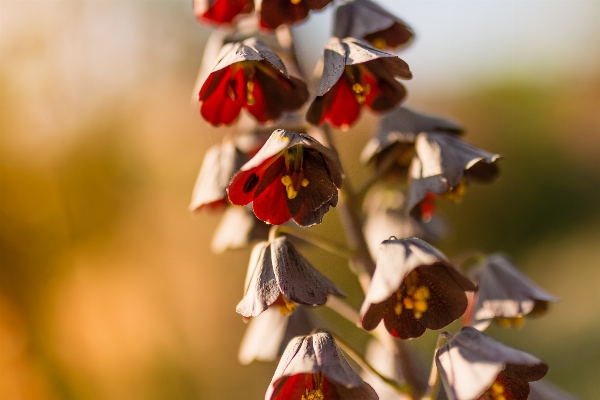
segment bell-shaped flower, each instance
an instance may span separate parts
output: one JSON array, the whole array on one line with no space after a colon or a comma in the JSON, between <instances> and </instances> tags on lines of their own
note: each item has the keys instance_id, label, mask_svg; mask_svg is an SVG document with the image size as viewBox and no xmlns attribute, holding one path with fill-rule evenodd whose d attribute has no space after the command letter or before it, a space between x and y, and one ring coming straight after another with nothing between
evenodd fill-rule
<instances>
[{"instance_id":1,"label":"bell-shaped flower","mask_svg":"<svg viewBox=\"0 0 600 400\"><path fill-rule=\"evenodd\" d=\"M255 245L252 251L249 263L245 286L245 295L235 309L238 313L247 318L256 317L273 304L278 305L282 314L290 314L296 307L295 303L307 305L325 305L329 293L344 296L343 292L332 282L311 265L295 248L286 237L280 237L270 242L261 242Z\"/></svg>"},{"instance_id":2,"label":"bell-shaped flower","mask_svg":"<svg viewBox=\"0 0 600 400\"><path fill-rule=\"evenodd\" d=\"M260 24L262 28L272 30L284 24L292 24L304 20L308 15L311 10L318 10L323 8L333 0L255 0L256 8L260 15Z\"/></svg>"},{"instance_id":3,"label":"bell-shaped flower","mask_svg":"<svg viewBox=\"0 0 600 400\"><path fill-rule=\"evenodd\" d=\"M406 89L395 78L411 79L412 75L408 66L403 60L391 54L378 50L362 40L351 38L340 39L332 37L325 46L323 62L323 70L315 98L307 111L307 121L315 125L321 125L327 121L335 127L348 128L357 120L363 106L377 112L383 112L391 109L400 103L406 96Z\"/></svg>"},{"instance_id":4,"label":"bell-shaped flower","mask_svg":"<svg viewBox=\"0 0 600 400\"><path fill-rule=\"evenodd\" d=\"M203 23L226 24L231 24L234 18L238 15L252 12L254 8L254 0L193 0L193 8L195 15L199 22Z\"/></svg>"},{"instance_id":5,"label":"bell-shaped flower","mask_svg":"<svg viewBox=\"0 0 600 400\"><path fill-rule=\"evenodd\" d=\"M525 315L540 315L546 312L549 306L549 302L558 302L557 298L547 293L524 275L502 254L494 254L485 259L482 264L473 271L474 278L478 285L475 305L473 311L473 326L480 330L486 329L493 319L505 327L512 326L518 327L523 324Z\"/></svg>"},{"instance_id":6,"label":"bell-shaped flower","mask_svg":"<svg viewBox=\"0 0 600 400\"><path fill-rule=\"evenodd\" d=\"M238 359L241 364L245 365L250 363L255 360L260 361L273 361L282 355L286 345L293 337L308 334L317 327L313 321L306 307L302 306L297 307L295 311L289 315L283 315L277 305L273 305L258 316L251 319L242 340L238 354Z\"/></svg>"},{"instance_id":7,"label":"bell-shaped flower","mask_svg":"<svg viewBox=\"0 0 600 400\"><path fill-rule=\"evenodd\" d=\"M446 133L424 132L417 135L415 142L415 154L409 168L410 187L409 191L408 206L410 210L417 209L421 202L431 202L436 196L443 195L444 198L457 201L461 199L466 189L467 182L473 181L480 182L490 182L496 178L499 172L497 161L502 157L498 154L493 154L477 148L463 141L454 135L450 135ZM422 212L424 207L420 207Z\"/></svg>"},{"instance_id":8,"label":"bell-shaped flower","mask_svg":"<svg viewBox=\"0 0 600 400\"><path fill-rule=\"evenodd\" d=\"M361 162L366 163L374 163L378 171L392 167L399 168L406 170L410 164L414 155L414 146L417 135L422 132L444 132L454 134L459 134L463 131L460 125L450 120L432 116L400 106L384 114L380 120L376 133L366 144L361 154Z\"/></svg>"},{"instance_id":9,"label":"bell-shaped flower","mask_svg":"<svg viewBox=\"0 0 600 400\"><path fill-rule=\"evenodd\" d=\"M368 189L363 205L363 209L366 217L363 226L363 232L372 258L376 259L382 241L392 236L400 238L417 237L429 242L433 242L444 236L447 229L442 221L437 217L427 222L412 217L408 212L405 206L405 195L398 185L380 182Z\"/></svg>"},{"instance_id":10,"label":"bell-shaped flower","mask_svg":"<svg viewBox=\"0 0 600 400\"><path fill-rule=\"evenodd\" d=\"M396 49L409 43L414 35L411 28L403 21L387 11L376 3L370 0L347 0L338 6L336 10L333 28L333 36L340 38L353 37L365 40L375 47L382 50L387 48Z\"/></svg>"},{"instance_id":11,"label":"bell-shaped flower","mask_svg":"<svg viewBox=\"0 0 600 400\"><path fill-rule=\"evenodd\" d=\"M473 291L475 288L471 281L461 275L449 262L444 255L432 246L418 238L394 239L382 241L377 259L375 272L361 308L362 326L367 330L375 329L383 318L386 329L394 336L403 339L419 337L428 329L440 329L457 319L465 312L468 303L465 291Z\"/></svg>"},{"instance_id":12,"label":"bell-shaped flower","mask_svg":"<svg viewBox=\"0 0 600 400\"><path fill-rule=\"evenodd\" d=\"M338 190L342 183L341 165L335 151L325 147L309 135L282 130L276 130L253 158L245 164L233 178L228 189L229 199L235 205L245 205L253 201L253 210L258 218L272 225L280 225L292 218L299 226L309 226L319 223L331 206L337 206Z\"/></svg>"},{"instance_id":13,"label":"bell-shaped flower","mask_svg":"<svg viewBox=\"0 0 600 400\"><path fill-rule=\"evenodd\" d=\"M239 114L243 107L259 122L263 123L274 120L280 117L284 111L297 110L308 98L308 91L305 83L299 79L289 75L283 62L279 56L260 41L252 38L240 42L230 43L223 46L217 58L217 62L201 87L198 98L201 103L200 112L204 119L213 125L229 124L233 122Z\"/></svg>"},{"instance_id":14,"label":"bell-shaped flower","mask_svg":"<svg viewBox=\"0 0 600 400\"><path fill-rule=\"evenodd\" d=\"M218 254L230 250L245 248L255 242L267 239L270 227L262 221L258 220L250 207L229 206L225 211L216 229L211 242L211 250Z\"/></svg>"},{"instance_id":15,"label":"bell-shaped flower","mask_svg":"<svg viewBox=\"0 0 600 400\"><path fill-rule=\"evenodd\" d=\"M226 190L231 179L235 172L250 158L241 151L237 149L233 141L226 141L221 144L210 147L206 153L198 176L193 191L191 203L189 208L193 215L197 215L203 208L215 208L227 204L227 194Z\"/></svg>"},{"instance_id":16,"label":"bell-shaped flower","mask_svg":"<svg viewBox=\"0 0 600 400\"><path fill-rule=\"evenodd\" d=\"M529 382L539 380L547 373L548 367L543 361L529 354L507 346L495 340L472 327L467 327L462 328L457 334L438 350L435 356L435 361L439 371L442 382L449 400L500 399L523 400L527 399L530 392Z\"/></svg>"},{"instance_id":17,"label":"bell-shaped flower","mask_svg":"<svg viewBox=\"0 0 600 400\"><path fill-rule=\"evenodd\" d=\"M332 336L329 332L322 332L307 336L303 336L292 339L286 348L275 372L264 400L378 400L378 396L369 384L365 383L360 377L350 366Z\"/></svg>"}]
</instances>

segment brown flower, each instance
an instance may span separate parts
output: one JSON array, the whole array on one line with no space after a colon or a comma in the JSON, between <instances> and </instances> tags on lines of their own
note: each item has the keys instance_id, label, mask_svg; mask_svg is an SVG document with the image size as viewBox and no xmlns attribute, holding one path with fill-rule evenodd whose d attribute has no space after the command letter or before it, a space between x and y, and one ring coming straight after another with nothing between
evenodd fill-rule
<instances>
[{"instance_id":1,"label":"brown flower","mask_svg":"<svg viewBox=\"0 0 600 400\"><path fill-rule=\"evenodd\" d=\"M432 246L418 238L400 239L392 238L381 243L374 275L371 284L361 307L362 325L367 330L375 329L383 318L386 329L394 336L403 339L419 337L428 329L441 329L461 316L467 308L467 299L464 291L471 291L475 289L471 281L461 275L448 261L444 255Z\"/></svg>"},{"instance_id":2,"label":"brown flower","mask_svg":"<svg viewBox=\"0 0 600 400\"><path fill-rule=\"evenodd\" d=\"M472 327L463 327L457 334L438 350L435 356L435 361L439 370L440 376L449 400L496 400L500 399L523 400L527 399L530 391L529 382L539 380L547 373L548 367L544 362L529 354L509 347L495 340Z\"/></svg>"},{"instance_id":3,"label":"brown flower","mask_svg":"<svg viewBox=\"0 0 600 400\"><path fill-rule=\"evenodd\" d=\"M412 75L408 66L403 60L391 54L380 51L362 40L351 38L340 39L332 37L325 46L323 64L323 70L315 98L307 111L307 121L315 125L321 125L326 122L336 127L347 128L353 124L359 116L363 105L374 111L381 112L389 110L398 104L406 97L406 89L395 78L411 79Z\"/></svg>"},{"instance_id":4,"label":"brown flower","mask_svg":"<svg viewBox=\"0 0 600 400\"><path fill-rule=\"evenodd\" d=\"M266 29L275 29L281 25L286 24L290 24L304 20L308 15L311 10L317 10L323 8L333 0L256 0L256 8L259 12L260 16L260 26Z\"/></svg>"}]
</instances>

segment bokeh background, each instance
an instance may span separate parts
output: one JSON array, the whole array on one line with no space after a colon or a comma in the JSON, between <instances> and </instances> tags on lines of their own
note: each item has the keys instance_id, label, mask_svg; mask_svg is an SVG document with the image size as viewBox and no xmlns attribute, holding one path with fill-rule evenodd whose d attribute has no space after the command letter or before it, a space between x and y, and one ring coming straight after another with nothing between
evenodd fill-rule
<instances>
[{"instance_id":1,"label":"bokeh background","mask_svg":"<svg viewBox=\"0 0 600 400\"><path fill-rule=\"evenodd\" d=\"M197 24L188 1L66 1L1 0L0 9L0 399L217 399L262 398L276 364L257 363L244 367L237 363L236 352L245 327L234 309L242 294L248 251L211 255L208 245L220 215L207 213L193 220L186 209L205 148L220 141L224 131L207 127L190 98L206 38L211 29ZM441 206L451 234L438 245L451 257L471 251L506 251L530 277L561 300L545 318L528 322L520 331L491 328L488 332L506 343L538 355L550 364L549 381L585 399L596 398L600 361L600 171L600 11L599 1L468 1L390 0L380 2L412 25L418 37L401 55L414 70L406 105L461 121L467 128L467 140L485 149L504 154L501 178L491 186L472 186L462 204ZM304 64L311 69L328 35L331 7L295 29ZM355 130L335 133L355 182L367 176L353 161L371 133L375 118L365 115ZM304 253L352 295L350 303L358 307L357 286L341 259L306 248ZM423 354L430 358L434 332L423 339ZM339 225L334 211L324 221L335 229Z\"/></svg>"}]
</instances>

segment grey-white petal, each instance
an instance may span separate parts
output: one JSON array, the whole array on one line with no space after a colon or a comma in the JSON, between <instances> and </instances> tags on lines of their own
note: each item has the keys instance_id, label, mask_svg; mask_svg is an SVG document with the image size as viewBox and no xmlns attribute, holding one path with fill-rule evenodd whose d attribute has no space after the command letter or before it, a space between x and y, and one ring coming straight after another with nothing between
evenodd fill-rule
<instances>
[{"instance_id":1,"label":"grey-white petal","mask_svg":"<svg viewBox=\"0 0 600 400\"><path fill-rule=\"evenodd\" d=\"M272 361L276 359L290 317L282 315L279 311L277 307L270 307L256 317L252 318L249 323L241 343L238 355L238 361L245 366L255 360L264 361Z\"/></svg>"},{"instance_id":2,"label":"grey-white petal","mask_svg":"<svg viewBox=\"0 0 600 400\"><path fill-rule=\"evenodd\" d=\"M250 38L241 42L229 43L223 46L217 57L218 60L212 70L214 72L236 63L248 61L258 61L265 60L275 68L287 77L289 76L283 62L276 53L260 41L254 38Z\"/></svg>"},{"instance_id":3,"label":"grey-white petal","mask_svg":"<svg viewBox=\"0 0 600 400\"><path fill-rule=\"evenodd\" d=\"M228 206L213 236L211 243L211 250L215 253L220 254L227 250L236 249L240 249L250 245L252 242L267 238L268 234L269 228L265 223L257 219L250 207Z\"/></svg>"},{"instance_id":4,"label":"grey-white petal","mask_svg":"<svg viewBox=\"0 0 600 400\"><path fill-rule=\"evenodd\" d=\"M328 294L330 293L344 296L344 293L333 283L311 265L295 248L284 235L271 242L270 250L273 267L274 275L281 292L286 298L299 304L314 305L321 305L326 303Z\"/></svg>"},{"instance_id":5,"label":"grey-white petal","mask_svg":"<svg viewBox=\"0 0 600 400\"><path fill-rule=\"evenodd\" d=\"M256 317L276 301L280 294L280 290L275 277L269 251L270 245L268 242L261 242L254 247L251 256L245 286L245 294L243 298L238 304L235 311L246 317Z\"/></svg>"}]
</instances>

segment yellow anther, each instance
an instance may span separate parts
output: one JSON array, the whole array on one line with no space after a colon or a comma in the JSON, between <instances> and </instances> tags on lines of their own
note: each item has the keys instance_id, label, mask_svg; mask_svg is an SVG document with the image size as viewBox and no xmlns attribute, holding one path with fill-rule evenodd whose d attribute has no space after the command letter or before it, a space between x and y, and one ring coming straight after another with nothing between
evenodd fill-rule
<instances>
[{"instance_id":1,"label":"yellow anther","mask_svg":"<svg viewBox=\"0 0 600 400\"><path fill-rule=\"evenodd\" d=\"M248 81L246 84L247 90L246 97L246 101L248 105L254 105L256 101L255 102L255 98L253 94L254 86L254 82L252 81Z\"/></svg>"},{"instance_id":2,"label":"yellow anther","mask_svg":"<svg viewBox=\"0 0 600 400\"><path fill-rule=\"evenodd\" d=\"M283 302L283 304L278 304L280 314L284 316L288 316L294 312L296 308L296 304L292 302L287 299L282 295L281 298Z\"/></svg>"},{"instance_id":3,"label":"yellow anther","mask_svg":"<svg viewBox=\"0 0 600 400\"><path fill-rule=\"evenodd\" d=\"M425 286L420 286L415 292L413 296L415 300L425 300L429 299L430 295L429 289Z\"/></svg>"},{"instance_id":4,"label":"yellow anther","mask_svg":"<svg viewBox=\"0 0 600 400\"><path fill-rule=\"evenodd\" d=\"M287 187L291 186L293 182L290 176L288 175L283 175L281 179L282 184Z\"/></svg>"},{"instance_id":5,"label":"yellow anther","mask_svg":"<svg viewBox=\"0 0 600 400\"><path fill-rule=\"evenodd\" d=\"M504 393L504 389L503 385L499 382L498 383L497 381L492 384L491 388L490 388L493 393L497 395L499 394L503 394Z\"/></svg>"},{"instance_id":6,"label":"yellow anther","mask_svg":"<svg viewBox=\"0 0 600 400\"><path fill-rule=\"evenodd\" d=\"M380 50L382 50L386 48L387 46L387 42L384 37L379 36L371 40L370 42L373 46L374 47Z\"/></svg>"},{"instance_id":7,"label":"yellow anther","mask_svg":"<svg viewBox=\"0 0 600 400\"><path fill-rule=\"evenodd\" d=\"M363 93L364 91L364 90L363 86L359 83L355 83L352 85L352 89L354 93L359 94Z\"/></svg>"},{"instance_id":8,"label":"yellow anther","mask_svg":"<svg viewBox=\"0 0 600 400\"><path fill-rule=\"evenodd\" d=\"M512 326L517 329L521 328L525 323L525 318L522 316L512 319Z\"/></svg>"},{"instance_id":9,"label":"yellow anther","mask_svg":"<svg viewBox=\"0 0 600 400\"><path fill-rule=\"evenodd\" d=\"M301 183L302 188L303 187L307 187L309 183L309 181L305 178L304 178Z\"/></svg>"},{"instance_id":10,"label":"yellow anther","mask_svg":"<svg viewBox=\"0 0 600 400\"><path fill-rule=\"evenodd\" d=\"M320 388L313 390L307 388L305 391L304 395L302 395L301 400L324 400L325 398Z\"/></svg>"},{"instance_id":11,"label":"yellow anther","mask_svg":"<svg viewBox=\"0 0 600 400\"><path fill-rule=\"evenodd\" d=\"M512 327L517 329L521 328L524 324L526 319L522 316L519 317L513 318L496 318L496 320L501 327L506 328Z\"/></svg>"},{"instance_id":12,"label":"yellow anther","mask_svg":"<svg viewBox=\"0 0 600 400\"><path fill-rule=\"evenodd\" d=\"M426 301L422 300L417 300L415 301L414 302L414 308L415 312L419 312L422 313L428 310L428 305Z\"/></svg>"},{"instance_id":13,"label":"yellow anther","mask_svg":"<svg viewBox=\"0 0 600 400\"><path fill-rule=\"evenodd\" d=\"M302 0L290 0L291 3L295 5L296 5L300 4Z\"/></svg>"},{"instance_id":14,"label":"yellow anther","mask_svg":"<svg viewBox=\"0 0 600 400\"><path fill-rule=\"evenodd\" d=\"M298 192L292 187L294 186L287 186L286 188L287 198L291 200L297 197Z\"/></svg>"},{"instance_id":15,"label":"yellow anther","mask_svg":"<svg viewBox=\"0 0 600 400\"><path fill-rule=\"evenodd\" d=\"M400 303L396 303L394 307L394 311L397 316L401 315L402 311L402 304Z\"/></svg>"},{"instance_id":16,"label":"yellow anther","mask_svg":"<svg viewBox=\"0 0 600 400\"><path fill-rule=\"evenodd\" d=\"M461 202L464 195L465 195L467 188L466 179L462 178L459 182L452 190L447 193L443 194L442 197L447 200L450 201L457 203Z\"/></svg>"},{"instance_id":17,"label":"yellow anther","mask_svg":"<svg viewBox=\"0 0 600 400\"><path fill-rule=\"evenodd\" d=\"M414 308L414 304L412 298L408 298L408 297L403 299L403 304L406 309L410 309L409 310Z\"/></svg>"}]
</instances>

